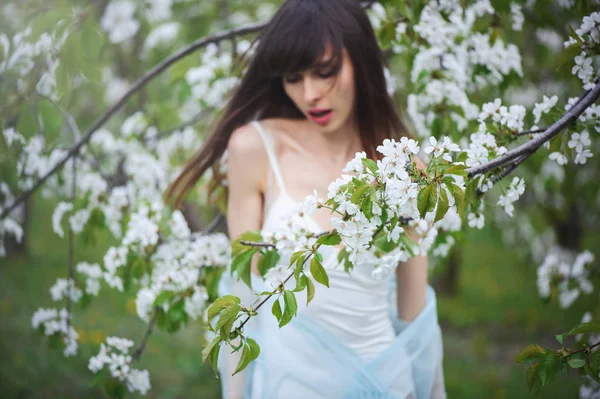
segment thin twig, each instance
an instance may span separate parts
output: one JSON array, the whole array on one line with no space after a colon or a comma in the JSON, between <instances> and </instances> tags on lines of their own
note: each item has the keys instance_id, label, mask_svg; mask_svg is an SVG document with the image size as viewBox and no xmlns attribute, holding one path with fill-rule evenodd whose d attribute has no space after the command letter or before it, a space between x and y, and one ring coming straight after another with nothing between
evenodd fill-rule
<instances>
[{"instance_id":1,"label":"thin twig","mask_svg":"<svg viewBox=\"0 0 600 399\"><path fill-rule=\"evenodd\" d=\"M202 235L206 235L210 234L217 228L220 223L224 218L223 214L219 212L216 216L202 233Z\"/></svg>"},{"instance_id":2,"label":"thin twig","mask_svg":"<svg viewBox=\"0 0 600 399\"><path fill-rule=\"evenodd\" d=\"M156 141L164 138L168 136L175 131L184 129L189 126L191 126L197 123L203 119L208 114L214 110L212 109L204 109L194 116L194 117L187 121L185 121L180 124L176 126L157 133L156 135L147 139L146 142L147 143L151 141Z\"/></svg>"},{"instance_id":3,"label":"thin twig","mask_svg":"<svg viewBox=\"0 0 600 399\"><path fill-rule=\"evenodd\" d=\"M139 360L140 357L146 346L146 344L151 334L157 318L159 308L160 307L156 306L153 313L152 317L147 327L146 331L142 340L136 349L132 356L132 360Z\"/></svg>"},{"instance_id":4,"label":"thin twig","mask_svg":"<svg viewBox=\"0 0 600 399\"><path fill-rule=\"evenodd\" d=\"M600 342L598 342L590 346L588 346L586 347L572 352L571 355L578 353L583 352L587 350L591 349L595 347L600 346Z\"/></svg>"},{"instance_id":5,"label":"thin twig","mask_svg":"<svg viewBox=\"0 0 600 399\"><path fill-rule=\"evenodd\" d=\"M67 326L70 326L71 322L71 302L72 288L71 286L74 282L74 233L70 221L68 221L68 275L67 296L66 300L67 320ZM76 169L77 171L76 165L77 157L74 157L72 163L72 188L71 195L73 203L75 201L76 193Z\"/></svg>"},{"instance_id":6,"label":"thin twig","mask_svg":"<svg viewBox=\"0 0 600 399\"><path fill-rule=\"evenodd\" d=\"M557 121L552 125L543 133L524 144L509 151L503 155L488 162L468 169L466 171L470 177L484 173L503 165L507 164L523 155L535 152L541 145L550 140L559 133L574 122L582 113L600 97L600 82L598 82L594 88L582 94L577 103Z\"/></svg>"},{"instance_id":7,"label":"thin twig","mask_svg":"<svg viewBox=\"0 0 600 399\"><path fill-rule=\"evenodd\" d=\"M274 291L263 299L253 310L256 311L266 303L271 297L277 293L277 290L274 290ZM295 272L292 272L281 284L284 286L290 279L294 276ZM249 321L252 316L248 315L246 319L242 322L238 328L240 329ZM307 256L304 260L301 267L303 270L306 263L306 262L310 257L311 256Z\"/></svg>"},{"instance_id":8,"label":"thin twig","mask_svg":"<svg viewBox=\"0 0 600 399\"><path fill-rule=\"evenodd\" d=\"M496 184L511 173L522 163L529 158L530 154L526 154L517 159L511 164L507 165L503 168L502 172L495 176L490 179L490 182L494 185ZM480 196L485 193L478 189L476 193Z\"/></svg>"}]
</instances>

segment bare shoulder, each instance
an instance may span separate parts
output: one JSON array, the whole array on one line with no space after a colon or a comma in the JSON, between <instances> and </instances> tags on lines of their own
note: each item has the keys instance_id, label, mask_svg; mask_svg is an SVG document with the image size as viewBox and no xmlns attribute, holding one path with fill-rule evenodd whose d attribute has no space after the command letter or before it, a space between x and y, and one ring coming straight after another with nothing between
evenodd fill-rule
<instances>
[{"instance_id":1,"label":"bare shoulder","mask_svg":"<svg viewBox=\"0 0 600 399\"><path fill-rule=\"evenodd\" d=\"M266 173L268 161L266 152L263 141L255 127L250 124L246 124L235 129L230 136L227 147L228 177L233 184L240 184L244 186L250 186L261 191L264 187L264 177Z\"/></svg>"},{"instance_id":2,"label":"bare shoulder","mask_svg":"<svg viewBox=\"0 0 600 399\"><path fill-rule=\"evenodd\" d=\"M255 127L249 124L245 124L235 129L230 136L227 147L229 157L237 157L254 159L262 157L265 152L261 137Z\"/></svg>"}]
</instances>

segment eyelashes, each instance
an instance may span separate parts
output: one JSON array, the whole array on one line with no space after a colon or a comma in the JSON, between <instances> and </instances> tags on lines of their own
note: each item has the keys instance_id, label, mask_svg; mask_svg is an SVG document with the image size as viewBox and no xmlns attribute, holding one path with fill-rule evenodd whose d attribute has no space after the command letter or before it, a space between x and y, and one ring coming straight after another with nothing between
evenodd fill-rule
<instances>
[{"instance_id":1,"label":"eyelashes","mask_svg":"<svg viewBox=\"0 0 600 399\"><path fill-rule=\"evenodd\" d=\"M314 74L319 78L323 79L327 79L333 77L338 73L335 69L329 69L331 70L319 71ZM291 75L284 76L285 83L286 82L291 84L299 82L303 79L301 74L293 74Z\"/></svg>"}]
</instances>

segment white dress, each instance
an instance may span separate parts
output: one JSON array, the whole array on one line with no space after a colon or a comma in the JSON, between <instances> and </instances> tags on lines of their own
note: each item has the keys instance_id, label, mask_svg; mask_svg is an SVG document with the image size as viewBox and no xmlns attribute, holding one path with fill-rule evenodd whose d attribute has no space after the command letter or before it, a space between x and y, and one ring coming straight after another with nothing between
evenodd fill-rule
<instances>
[{"instance_id":1,"label":"white dress","mask_svg":"<svg viewBox=\"0 0 600 399\"><path fill-rule=\"evenodd\" d=\"M260 356L243 373L243 398L328 398L446 398L442 368L442 338L437 319L435 292L428 285L426 306L418 317L410 323L397 319L395 305L395 281L380 281L371 278L372 264L355 265L351 274L346 273L341 265L337 265L337 248L321 246L330 284L330 288L317 284L314 300L306 307L306 291L297 294L298 314L289 324L280 329L270 310L275 296L266 303L245 327L245 333L256 340L261 348ZM262 230L267 231L274 229L282 216L297 208L299 204L286 192L271 138L258 122L253 122L265 144L272 171L280 191L265 214ZM226 351L222 349L219 364L224 398L229 398L232 386L228 371ZM252 274L253 292L260 292L273 289ZM231 292L231 282L225 273L221 286L222 294ZM309 218L309 229L317 233L322 231L315 219Z\"/></svg>"}]
</instances>

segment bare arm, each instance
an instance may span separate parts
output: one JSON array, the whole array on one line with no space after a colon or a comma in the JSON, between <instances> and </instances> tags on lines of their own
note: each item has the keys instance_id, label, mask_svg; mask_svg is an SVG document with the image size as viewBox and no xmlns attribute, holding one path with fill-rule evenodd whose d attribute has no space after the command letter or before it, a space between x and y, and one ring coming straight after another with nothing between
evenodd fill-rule
<instances>
[{"instance_id":1,"label":"bare arm","mask_svg":"<svg viewBox=\"0 0 600 399\"><path fill-rule=\"evenodd\" d=\"M229 189L227 212L227 222L230 239L234 240L244 231L257 230L261 227L262 215L262 204L261 189L266 171L266 154L259 135L252 126L242 126L233 132L228 144L228 164L227 177ZM224 399L237 399L242 398L247 378L251 377L244 371L232 376L241 356L241 352L231 354L227 351L227 359L228 375L221 377L229 380L229 391L223 393ZM255 298L252 292L243 282L235 280L233 284L233 295L240 297L242 303L247 305L251 304ZM252 268L256 271L256 258Z\"/></svg>"},{"instance_id":2,"label":"bare arm","mask_svg":"<svg viewBox=\"0 0 600 399\"><path fill-rule=\"evenodd\" d=\"M426 256L415 256L404 262L400 262L396 270L397 288L397 300L398 318L407 321L411 321L415 319L424 307L426 302L426 290L428 279L428 260ZM414 159L418 168L422 170L426 169L426 165L416 156ZM411 228L405 232L412 238L417 240L416 233Z\"/></svg>"}]
</instances>

